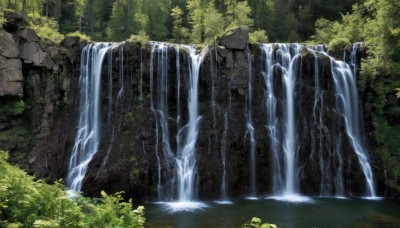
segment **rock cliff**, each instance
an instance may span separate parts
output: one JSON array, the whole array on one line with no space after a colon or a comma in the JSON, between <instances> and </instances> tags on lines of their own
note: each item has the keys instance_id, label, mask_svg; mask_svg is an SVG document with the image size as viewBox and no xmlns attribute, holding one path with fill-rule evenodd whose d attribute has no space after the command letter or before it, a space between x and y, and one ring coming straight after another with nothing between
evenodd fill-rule
<instances>
[{"instance_id":1,"label":"rock cliff","mask_svg":"<svg viewBox=\"0 0 400 228\"><path fill-rule=\"evenodd\" d=\"M0 120L2 149L9 150L14 160L28 165L31 173L54 180L66 177L69 159L75 138L79 98L78 93L80 66L80 53L86 42L80 43L78 37L67 37L60 45L48 44L28 28L11 32L0 30L0 104L12 108L15 102L24 101L23 112L5 114ZM248 30L239 29L221 39L220 46L210 47L200 69L199 89L200 121L196 151L198 170L198 194L201 199L217 199L221 197L221 187L223 168L222 162L226 164L226 186L229 197L239 197L249 193L251 139L247 128L249 83L251 87L251 113L254 130L257 194L267 194L272 191L270 141L265 124L265 84L262 73L263 60L262 51L258 45L248 46ZM164 150L156 113L151 110L152 95L150 71L152 50L149 44L141 45L130 42L123 42L114 47L110 60L103 63L102 89L117 94L124 85L124 96L108 96L106 91L101 94L102 107L101 140L98 152L91 162L82 189L87 196L98 196L101 189L108 192L125 191L128 197L140 199L153 199L157 198L159 175L163 177L162 182L167 183L170 176L167 172L171 167L163 166L160 175L156 151ZM298 175L302 194L319 195L322 170L319 159L311 151L311 132L313 127L310 118L314 107L315 88L313 64L316 58L304 49L300 63L298 83L295 89L296 97L297 135L300 167ZM328 57L322 55L316 60L320 62L320 86L325 94L323 102L327 108L322 110L325 123L339 132L329 132L325 129L319 129L325 148L320 157L329 157L336 147L330 140L338 135L345 127L339 113L333 108L335 101L334 87ZM180 112L183 124L187 118L188 81L183 74L179 84L177 76L169 78L167 89L170 93L167 99L169 114L170 135L175 135L180 126L174 118ZM353 155L347 155L344 168L348 171L345 183L350 194L361 194L362 172L356 165L358 159ZM175 76L187 70L185 63L179 69L173 61L178 57L184 62L188 60L184 52L170 47L168 51L168 73ZM351 151L349 143L345 140L340 144L341 150ZM329 168L336 169L337 161L328 161ZM173 148L177 145L177 139L171 139ZM283 82L277 77L275 83L279 86ZM157 78L157 66L153 66ZM9 133L19 137L8 137ZM178 98L176 91L181 91Z\"/></svg>"}]
</instances>

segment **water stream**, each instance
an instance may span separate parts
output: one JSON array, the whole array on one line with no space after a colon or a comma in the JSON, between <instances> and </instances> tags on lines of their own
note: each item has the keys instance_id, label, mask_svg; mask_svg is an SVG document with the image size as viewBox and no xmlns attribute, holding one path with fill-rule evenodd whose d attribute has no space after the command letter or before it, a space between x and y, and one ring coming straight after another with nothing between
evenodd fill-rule
<instances>
[{"instance_id":1,"label":"water stream","mask_svg":"<svg viewBox=\"0 0 400 228\"><path fill-rule=\"evenodd\" d=\"M82 186L82 182L86 174L89 163L98 150L100 139L100 101L101 75L103 60L106 54L112 47L112 43L96 43L86 46L83 50L81 56L81 71L79 81L80 97L79 116L79 120L77 128L77 133L74 146L72 151L68 169L68 173L66 182L69 189L75 192L80 192Z\"/></svg>"}]
</instances>

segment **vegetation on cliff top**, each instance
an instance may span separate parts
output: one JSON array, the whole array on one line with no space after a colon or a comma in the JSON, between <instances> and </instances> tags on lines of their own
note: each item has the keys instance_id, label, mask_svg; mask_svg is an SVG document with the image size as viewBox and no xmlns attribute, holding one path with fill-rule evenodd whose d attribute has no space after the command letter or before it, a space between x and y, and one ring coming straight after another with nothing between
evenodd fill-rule
<instances>
[{"instance_id":1,"label":"vegetation on cliff top","mask_svg":"<svg viewBox=\"0 0 400 228\"><path fill-rule=\"evenodd\" d=\"M110 196L103 192L101 201L82 197L79 197L73 200L69 198L63 186L57 182L52 185L47 184L41 181L36 181L30 176L20 169L7 163L8 153L0 151L0 227L143 227L144 221L144 208L140 206L135 210L133 210L131 201L126 202L122 202L122 198L120 193Z\"/></svg>"},{"instance_id":2,"label":"vegetation on cliff top","mask_svg":"<svg viewBox=\"0 0 400 228\"><path fill-rule=\"evenodd\" d=\"M265 42L268 35L270 41L290 42L307 40L315 33L314 23L318 18L335 19L340 18L340 14L349 11L353 3L358 2L357 0L338 1L334 0L302 0L296 1L286 0L150 0L0 0L0 10L12 10L20 12L30 21L32 27L41 30L53 31L50 36L57 39L56 34L66 34L77 31L99 41L124 41L133 35L139 39L147 38L152 40L191 43L211 43L220 35L234 26L246 26L257 33L253 35L252 41ZM43 22L35 20L39 17L46 17ZM261 31L266 31L265 37ZM55 21L59 26L54 26Z\"/></svg>"}]
</instances>

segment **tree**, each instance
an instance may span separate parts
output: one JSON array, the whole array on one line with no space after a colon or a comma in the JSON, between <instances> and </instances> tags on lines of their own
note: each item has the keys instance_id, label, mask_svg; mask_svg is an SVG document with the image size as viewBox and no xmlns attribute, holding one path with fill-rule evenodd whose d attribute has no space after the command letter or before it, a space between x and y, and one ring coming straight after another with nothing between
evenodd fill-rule
<instances>
[{"instance_id":1,"label":"tree","mask_svg":"<svg viewBox=\"0 0 400 228\"><path fill-rule=\"evenodd\" d=\"M107 37L112 40L117 41L121 41L129 37L130 34L127 34L126 23L127 14L126 8L126 4L125 0L116 0L113 4L111 17L110 20L108 24L107 33Z\"/></svg>"},{"instance_id":2,"label":"tree","mask_svg":"<svg viewBox=\"0 0 400 228\"><path fill-rule=\"evenodd\" d=\"M189 19L188 20L192 28L191 38L192 42L197 43L202 43L204 39L204 23L203 23L205 15L204 14L203 8L207 4L201 0L187 0L187 9L189 13L188 17Z\"/></svg>"},{"instance_id":3,"label":"tree","mask_svg":"<svg viewBox=\"0 0 400 228\"><path fill-rule=\"evenodd\" d=\"M183 12L182 10L178 5L171 10L171 15L173 19L172 36L172 42L181 43L187 42L187 41L189 37L189 30L183 26Z\"/></svg>"},{"instance_id":4,"label":"tree","mask_svg":"<svg viewBox=\"0 0 400 228\"><path fill-rule=\"evenodd\" d=\"M207 15L204 19L204 29L205 43L208 44L216 44L217 38L219 36L223 34L225 26L226 26L226 21L222 14L218 12L212 4L209 4L205 11L205 15Z\"/></svg>"},{"instance_id":5,"label":"tree","mask_svg":"<svg viewBox=\"0 0 400 228\"><path fill-rule=\"evenodd\" d=\"M144 0L145 7L144 5L143 13L147 15L148 19L148 27L146 31L153 40L161 41L170 38L171 36L169 27L171 27L172 19L170 14L171 10L171 0Z\"/></svg>"},{"instance_id":6,"label":"tree","mask_svg":"<svg viewBox=\"0 0 400 228\"><path fill-rule=\"evenodd\" d=\"M235 0L227 0L225 1L226 9L226 20L230 22L227 29L242 26L249 27L247 28L252 28L252 27L254 23L252 19L251 18L251 8L248 6L247 1Z\"/></svg>"}]
</instances>

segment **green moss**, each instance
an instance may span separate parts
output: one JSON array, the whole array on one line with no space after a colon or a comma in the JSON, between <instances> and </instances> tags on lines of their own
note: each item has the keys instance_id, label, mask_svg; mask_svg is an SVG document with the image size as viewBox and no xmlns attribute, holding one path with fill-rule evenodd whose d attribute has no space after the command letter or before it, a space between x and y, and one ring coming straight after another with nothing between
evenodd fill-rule
<instances>
[{"instance_id":1,"label":"green moss","mask_svg":"<svg viewBox=\"0 0 400 228\"><path fill-rule=\"evenodd\" d=\"M345 37L339 37L331 40L328 45L329 52L335 52L333 53L339 52L341 53L347 46L351 45L351 43L349 39Z\"/></svg>"},{"instance_id":2,"label":"green moss","mask_svg":"<svg viewBox=\"0 0 400 228\"><path fill-rule=\"evenodd\" d=\"M12 121L13 128L7 129L0 131L0 147L8 150L12 149L11 154L11 162L18 165L18 166L23 168L27 168L27 158L30 152L33 142L32 131L30 127L30 123L25 119L20 119L16 120Z\"/></svg>"},{"instance_id":3,"label":"green moss","mask_svg":"<svg viewBox=\"0 0 400 228\"><path fill-rule=\"evenodd\" d=\"M17 101L12 101L6 102L6 104L0 106L0 121L5 121L11 119L16 116L21 115L25 110L26 106L24 101L22 100L15 100Z\"/></svg>"},{"instance_id":4,"label":"green moss","mask_svg":"<svg viewBox=\"0 0 400 228\"><path fill-rule=\"evenodd\" d=\"M69 33L68 32L67 36L74 36L79 37L79 41L80 43L84 41L88 41L92 42L93 41L91 37L89 35L83 34L78 31L75 32Z\"/></svg>"}]
</instances>

